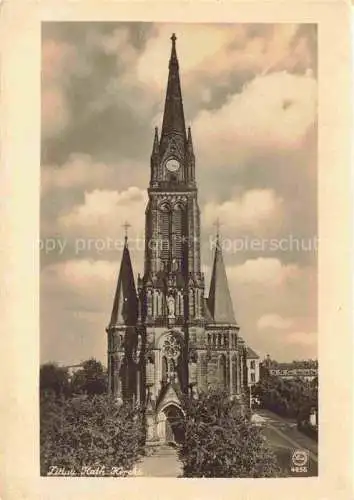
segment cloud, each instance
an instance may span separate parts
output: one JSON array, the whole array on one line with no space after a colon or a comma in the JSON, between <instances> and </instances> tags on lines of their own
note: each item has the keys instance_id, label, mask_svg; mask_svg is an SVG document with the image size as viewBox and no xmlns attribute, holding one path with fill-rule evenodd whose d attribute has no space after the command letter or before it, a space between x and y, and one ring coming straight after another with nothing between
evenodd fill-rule
<instances>
[{"instance_id":1,"label":"cloud","mask_svg":"<svg viewBox=\"0 0 354 500\"><path fill-rule=\"evenodd\" d=\"M292 326L293 322L293 320L289 318L284 318L281 316L277 314L269 314L262 316L257 322L257 327L260 329L266 329L270 328L279 329L286 329Z\"/></svg>"},{"instance_id":2,"label":"cloud","mask_svg":"<svg viewBox=\"0 0 354 500\"><path fill-rule=\"evenodd\" d=\"M167 78L169 60L171 48L170 38L172 32L177 32L177 50L180 63L180 71L183 87L188 93L188 87L192 84L196 76L193 72L205 67L213 71L210 61L217 61L219 55L231 41L244 36L244 32L240 26L230 26L213 24L186 24L156 24L155 35L148 40L144 52L140 57L137 64L137 74L140 80L148 83L161 91L165 89Z\"/></svg>"},{"instance_id":3,"label":"cloud","mask_svg":"<svg viewBox=\"0 0 354 500\"><path fill-rule=\"evenodd\" d=\"M265 223L274 224L281 219L283 202L272 190L251 190L245 192L239 197L235 197L222 203L212 201L205 204L202 215L204 226L211 228L216 219L220 219L223 226L222 232L226 235L231 235L233 229L260 229L265 227Z\"/></svg>"},{"instance_id":4,"label":"cloud","mask_svg":"<svg viewBox=\"0 0 354 500\"><path fill-rule=\"evenodd\" d=\"M113 299L119 267L119 261L112 262L101 260L96 261L83 259L62 261L45 267L41 273L41 361L54 360L69 364L79 362L94 356L106 364L106 339L105 328L108 323L113 303Z\"/></svg>"},{"instance_id":5,"label":"cloud","mask_svg":"<svg viewBox=\"0 0 354 500\"><path fill-rule=\"evenodd\" d=\"M316 332L310 331L296 331L290 332L273 329L268 331L263 335L263 339L259 339L259 345L262 345L262 353L265 357L266 353L270 353L271 357L280 361L291 361L295 359L317 359L318 355L318 336Z\"/></svg>"},{"instance_id":6,"label":"cloud","mask_svg":"<svg viewBox=\"0 0 354 500\"><path fill-rule=\"evenodd\" d=\"M82 296L88 298L91 294L93 299L99 301L107 282L112 281L117 274L118 266L117 262L98 260L74 259L56 263L48 266L41 272L41 284L46 291L60 290L65 287L65 292L69 293L73 292L77 297ZM113 291L109 290L110 294Z\"/></svg>"},{"instance_id":7,"label":"cloud","mask_svg":"<svg viewBox=\"0 0 354 500\"><path fill-rule=\"evenodd\" d=\"M315 332L293 332L291 333L286 335L286 342L290 344L294 344L306 347L310 347L317 348L317 342L318 334Z\"/></svg>"},{"instance_id":8,"label":"cloud","mask_svg":"<svg viewBox=\"0 0 354 500\"><path fill-rule=\"evenodd\" d=\"M131 187L126 190L121 192L97 189L89 192L85 192L84 204L74 206L69 213L61 215L58 220L58 224L64 231L68 229L78 234L86 233L92 236L104 237L105 236L111 236L121 231L121 227L127 219L133 227L134 234L143 234L144 220L143 216L147 201L147 192L136 187Z\"/></svg>"},{"instance_id":9,"label":"cloud","mask_svg":"<svg viewBox=\"0 0 354 500\"><path fill-rule=\"evenodd\" d=\"M68 192L73 190L79 193L93 189L112 189L112 187L122 190L127 189L133 184L144 187L147 187L150 170L146 165L131 159L123 159L114 163L110 163L96 160L90 154L76 153L72 153L63 164L43 164L41 171L41 194L42 198L55 195L65 196Z\"/></svg>"},{"instance_id":10,"label":"cloud","mask_svg":"<svg viewBox=\"0 0 354 500\"><path fill-rule=\"evenodd\" d=\"M300 147L309 129L314 126L316 119L316 81L309 76L303 76L280 72L256 77L244 87L241 93L233 94L219 110L201 110L193 124L193 134L200 153L198 164L203 168L207 166L214 168L218 165L228 166L235 169L253 155L260 156L270 151L295 150Z\"/></svg>"},{"instance_id":11,"label":"cloud","mask_svg":"<svg viewBox=\"0 0 354 500\"><path fill-rule=\"evenodd\" d=\"M61 189L66 190L81 187L98 187L109 183L109 180L114 174L112 166L99 162L94 162L90 155L80 154L72 154L64 164L60 166L55 165L51 166L43 166L41 178L41 187L42 195L47 194L49 191Z\"/></svg>"},{"instance_id":12,"label":"cloud","mask_svg":"<svg viewBox=\"0 0 354 500\"><path fill-rule=\"evenodd\" d=\"M120 191L101 190L85 191L83 204L75 205L57 218L55 225L57 232L66 243L65 252L66 256L94 258L99 259L115 259L124 246L124 238L125 232L122 226L129 222L128 239L131 257L135 273L143 270L145 239L144 225L145 221L144 214L147 202L147 192L136 187L130 187L126 190ZM53 255L49 254L46 258L51 259Z\"/></svg>"},{"instance_id":13,"label":"cloud","mask_svg":"<svg viewBox=\"0 0 354 500\"><path fill-rule=\"evenodd\" d=\"M290 331L284 331L277 329L271 329L264 334L265 339L265 345L268 345L272 351L276 353L276 359L282 360L305 359L311 358L316 359L318 355L317 353L318 341L318 334L313 331L306 331L300 330Z\"/></svg>"},{"instance_id":14,"label":"cloud","mask_svg":"<svg viewBox=\"0 0 354 500\"><path fill-rule=\"evenodd\" d=\"M70 114L69 107L64 94L57 86L52 86L42 91L42 107L41 118L43 130L43 137L48 138L56 135L66 128L70 120Z\"/></svg>"},{"instance_id":15,"label":"cloud","mask_svg":"<svg viewBox=\"0 0 354 500\"><path fill-rule=\"evenodd\" d=\"M299 275L300 271L297 265L295 264L284 265L279 259L273 258L263 258L259 258L246 260L242 265L231 267L228 272L232 280L242 285L255 284L273 288L285 284L290 280L296 279Z\"/></svg>"},{"instance_id":16,"label":"cloud","mask_svg":"<svg viewBox=\"0 0 354 500\"><path fill-rule=\"evenodd\" d=\"M303 234L312 236L316 229L316 86L316 27L308 25L274 24L207 24L95 23L43 23L42 104L43 122L41 228L43 237L54 235L69 241L63 254L42 255L41 298L43 359L54 358L73 362L93 355L105 360L106 338L104 331L110 313L122 246L103 253L94 245L110 238L121 241L124 232L121 226L127 218L130 223L129 244L135 273L143 269L144 249L136 249L134 238L143 234L153 128L163 109L172 31L176 31L186 123L191 121L196 158L203 234L220 217L223 244L237 236L278 237ZM224 247L224 256L237 319L241 326L241 333L254 349L280 359L316 355L314 344L316 325L317 290L316 255L302 252L265 252L253 249L233 252ZM202 241L203 263L208 272L212 256L205 237ZM92 243L91 251L76 253L74 244L79 238ZM260 331L257 322L264 326Z\"/></svg>"},{"instance_id":17,"label":"cloud","mask_svg":"<svg viewBox=\"0 0 354 500\"><path fill-rule=\"evenodd\" d=\"M235 75L247 75L265 74L270 71L286 70L291 71L310 68L314 66L314 55L310 37L311 27L305 32L300 33L300 25L292 24L260 25L252 24L159 24L155 25L154 35L148 41L143 52L137 62L137 74L140 80L161 90L164 89L167 76L167 63L170 53L170 46L169 39L172 32L177 32L177 50L180 63L180 70L184 91L198 99L198 94L204 90L206 85L224 87L230 85Z\"/></svg>"},{"instance_id":18,"label":"cloud","mask_svg":"<svg viewBox=\"0 0 354 500\"><path fill-rule=\"evenodd\" d=\"M59 81L63 83L67 83L71 74L77 67L79 62L77 58L77 54L75 46L63 41L60 41L49 38L45 38L42 45L42 62L41 67L42 81L44 85L54 81Z\"/></svg>"},{"instance_id":19,"label":"cloud","mask_svg":"<svg viewBox=\"0 0 354 500\"><path fill-rule=\"evenodd\" d=\"M71 45L64 42L60 42L50 39L43 41L42 50L42 63L41 68L42 74L41 117L42 137L49 138L55 136L65 129L69 123L71 118L70 107L66 93L66 87L69 81L70 76L77 66L76 49Z\"/></svg>"}]
</instances>

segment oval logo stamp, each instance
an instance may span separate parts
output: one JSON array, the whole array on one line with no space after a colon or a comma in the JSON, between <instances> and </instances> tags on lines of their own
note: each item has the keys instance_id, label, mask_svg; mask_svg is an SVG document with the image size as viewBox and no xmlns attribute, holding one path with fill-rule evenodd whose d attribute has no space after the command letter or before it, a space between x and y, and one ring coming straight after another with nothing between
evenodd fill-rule
<instances>
[{"instance_id":1,"label":"oval logo stamp","mask_svg":"<svg viewBox=\"0 0 354 500\"><path fill-rule=\"evenodd\" d=\"M292 462L295 467L304 467L308 464L309 458L309 454L308 450L304 449L297 449L293 451L292 456Z\"/></svg>"}]
</instances>

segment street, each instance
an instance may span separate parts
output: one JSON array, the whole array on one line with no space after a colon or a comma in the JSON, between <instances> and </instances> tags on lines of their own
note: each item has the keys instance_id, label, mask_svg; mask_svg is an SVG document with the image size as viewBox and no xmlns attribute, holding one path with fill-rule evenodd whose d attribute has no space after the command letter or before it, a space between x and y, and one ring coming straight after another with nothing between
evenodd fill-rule
<instances>
[{"instance_id":1,"label":"street","mask_svg":"<svg viewBox=\"0 0 354 500\"><path fill-rule=\"evenodd\" d=\"M281 417L267 410L262 409L255 412L252 417L253 421L258 423L262 426L265 435L276 453L278 460L282 468L286 470L287 475L297 477L318 476L318 447L317 442L297 430L296 422ZM291 470L293 465L291 457L294 450L308 450L309 456L309 462L306 472L297 472Z\"/></svg>"}]
</instances>

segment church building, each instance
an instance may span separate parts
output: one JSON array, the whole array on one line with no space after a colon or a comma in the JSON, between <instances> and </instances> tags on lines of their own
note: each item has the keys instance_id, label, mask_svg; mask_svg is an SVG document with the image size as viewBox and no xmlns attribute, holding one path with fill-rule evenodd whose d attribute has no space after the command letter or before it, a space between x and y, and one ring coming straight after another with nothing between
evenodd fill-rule
<instances>
[{"instance_id":1,"label":"church building","mask_svg":"<svg viewBox=\"0 0 354 500\"><path fill-rule=\"evenodd\" d=\"M239 333L239 326L235 318L222 252L219 233L216 237L209 295L205 298L205 282L201 267L200 244L200 214L195 170L196 166L191 129L186 130L176 47L176 37L173 33L166 97L161 132L155 129L150 165L150 182L148 188L148 201L145 213L145 247L144 272L135 280L126 236L111 318L107 328L109 392L122 400L130 400L142 405L145 414L147 443L156 444L179 440L178 428L175 424L177 417L183 414L181 398L185 393L197 398L199 392L221 387L242 404L246 403L247 379L247 348Z\"/></svg>"}]
</instances>

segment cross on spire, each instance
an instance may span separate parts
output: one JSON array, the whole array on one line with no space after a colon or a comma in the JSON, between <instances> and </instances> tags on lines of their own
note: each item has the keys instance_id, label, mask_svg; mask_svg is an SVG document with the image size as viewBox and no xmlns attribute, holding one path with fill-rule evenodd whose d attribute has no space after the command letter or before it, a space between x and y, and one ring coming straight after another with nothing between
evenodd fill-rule
<instances>
[{"instance_id":1,"label":"cross on spire","mask_svg":"<svg viewBox=\"0 0 354 500\"><path fill-rule=\"evenodd\" d=\"M217 218L215 222L214 223L214 224L216 228L216 235L217 239L219 239L220 233L220 228L222 224L223 223L221 223L219 218Z\"/></svg>"},{"instance_id":2,"label":"cross on spire","mask_svg":"<svg viewBox=\"0 0 354 500\"><path fill-rule=\"evenodd\" d=\"M171 37L172 43L175 44L175 42L177 39L176 35L175 34L174 32Z\"/></svg>"},{"instance_id":3,"label":"cross on spire","mask_svg":"<svg viewBox=\"0 0 354 500\"><path fill-rule=\"evenodd\" d=\"M125 239L127 242L128 236L128 230L131 226L131 224L129 224L126 220L122 225L123 229L124 227L125 235Z\"/></svg>"}]
</instances>

